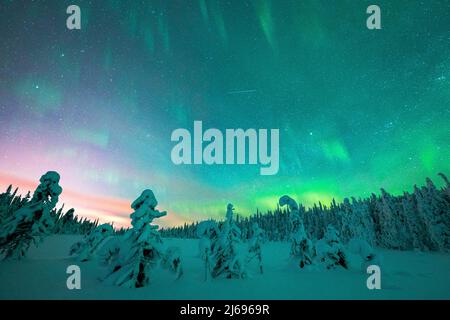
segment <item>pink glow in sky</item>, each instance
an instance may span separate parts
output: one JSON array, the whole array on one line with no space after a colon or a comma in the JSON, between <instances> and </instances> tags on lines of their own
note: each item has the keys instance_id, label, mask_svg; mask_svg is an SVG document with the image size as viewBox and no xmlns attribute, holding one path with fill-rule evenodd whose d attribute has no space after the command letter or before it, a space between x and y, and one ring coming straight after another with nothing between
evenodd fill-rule
<instances>
[{"instance_id":1,"label":"pink glow in sky","mask_svg":"<svg viewBox=\"0 0 450 320\"><path fill-rule=\"evenodd\" d=\"M131 201L124 199L101 196L95 196L88 194L84 194L64 188L58 204L58 208L64 204L65 212L70 208L75 208L75 213L83 217L93 220L97 219L102 223L108 223L113 222L116 227L129 227L130 221L129 215L133 212L130 207ZM15 188L19 188L19 194L25 195L29 191L33 192L37 186L39 177L34 181L29 180L11 175L0 171L0 190L5 190L10 184ZM185 221L178 218L176 214L168 212L168 215L162 219L157 221L158 225L165 226L179 225Z\"/></svg>"}]
</instances>

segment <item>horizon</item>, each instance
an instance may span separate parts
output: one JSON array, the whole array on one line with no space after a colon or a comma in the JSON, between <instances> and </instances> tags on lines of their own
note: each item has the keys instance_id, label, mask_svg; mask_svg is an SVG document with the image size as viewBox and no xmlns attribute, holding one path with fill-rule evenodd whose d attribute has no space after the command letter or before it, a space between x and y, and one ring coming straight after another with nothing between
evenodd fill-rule
<instances>
[{"instance_id":1,"label":"horizon","mask_svg":"<svg viewBox=\"0 0 450 320\"><path fill-rule=\"evenodd\" d=\"M99 220L99 223L108 223L113 224L115 228L127 228L131 226L131 221L130 216L132 212L131 204L133 200L129 201L127 210L125 210L127 199L120 199L122 207L118 205L115 209L121 208L121 211L116 211L113 220L107 220L112 217L103 213L108 211L111 207L107 205L103 208L93 209L93 211L83 212L83 210L78 210L76 206L70 205L70 203L77 203L76 197L71 200L71 196L78 194L70 191L68 196L65 197L63 185L63 190L56 208L57 209L64 207L63 213L72 208L75 210L74 214L82 218L87 218L92 221ZM157 204L159 209L168 212L168 215L156 219L156 224L161 228L172 228L212 219L222 221L225 217L226 205L224 202L223 216L219 214L214 217L205 217L202 219L178 222L171 217L170 209ZM28 192L32 195L39 182L26 181L21 179L15 179L11 176L8 177L18 184L6 183L8 176L0 174L0 194L4 192L11 185L13 191L17 188L17 195L24 197ZM422 183L416 183L409 189L399 193L391 193L387 188L379 187L377 191L371 192L369 196L365 197L354 197L357 199L367 199L372 193L379 197L381 194L381 189L385 189L390 194L396 196L400 196L405 192L412 193L416 184L419 188L426 184L426 178L430 178L438 189L446 185L440 174L444 174L448 178L446 173L441 172L436 174L437 179L432 177L426 177ZM252 216L259 212L263 214L275 210L280 207L277 199L273 207L257 208L243 214L238 209L234 212L241 217L247 217ZM307 210L320 203L323 207L329 207L332 202L323 203L319 201L318 203L314 202L309 204L298 202L299 205L303 205ZM354 196L349 195L341 199L333 198L339 205L346 198L350 199ZM106 197L98 196L90 199L109 199ZM84 201L87 199L83 197L77 201ZM87 206L95 208L95 203ZM278 198L284 196L279 194ZM67 198L68 202L63 201ZM118 201L118 199L113 200Z\"/></svg>"}]
</instances>

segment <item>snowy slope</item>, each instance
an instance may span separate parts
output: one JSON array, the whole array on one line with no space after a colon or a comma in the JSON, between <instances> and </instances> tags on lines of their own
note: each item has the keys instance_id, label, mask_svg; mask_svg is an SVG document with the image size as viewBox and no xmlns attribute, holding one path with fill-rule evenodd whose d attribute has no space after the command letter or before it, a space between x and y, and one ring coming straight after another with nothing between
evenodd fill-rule
<instances>
[{"instance_id":1,"label":"snowy slope","mask_svg":"<svg viewBox=\"0 0 450 320\"><path fill-rule=\"evenodd\" d=\"M106 272L96 261L80 263L68 256L70 245L79 240L79 236L58 235L47 238L39 248L31 248L28 257L22 261L0 261L0 299L7 299L450 299L450 254L409 252L382 250L384 261L382 268L382 290L369 291L366 286L367 274L358 269L358 262L352 270L313 271L300 270L289 258L289 244L285 242L268 242L263 245L264 274L260 275L256 264L248 266L249 278L242 280L214 279L207 282L203 281L204 271L202 262L198 256L198 240L174 239L164 239L165 246L179 246L182 253L184 276L176 281L173 275L164 270L155 270L152 281L149 287L138 289L127 289L105 285L99 280ZM66 286L66 267L74 263L81 267L81 290L68 290Z\"/></svg>"}]
</instances>

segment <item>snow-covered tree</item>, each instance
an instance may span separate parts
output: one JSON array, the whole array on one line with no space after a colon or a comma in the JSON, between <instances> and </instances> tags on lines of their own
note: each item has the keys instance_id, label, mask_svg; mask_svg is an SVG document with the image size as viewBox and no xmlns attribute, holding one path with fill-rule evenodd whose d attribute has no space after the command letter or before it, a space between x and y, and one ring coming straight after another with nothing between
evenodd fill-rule
<instances>
[{"instance_id":1,"label":"snow-covered tree","mask_svg":"<svg viewBox=\"0 0 450 320\"><path fill-rule=\"evenodd\" d=\"M127 231L123 237L124 240L119 248L108 247L109 254L103 256L103 261L108 261L110 264L110 271L105 280L109 283L119 286L134 288L144 287L149 284L151 271L157 264L163 256L163 252L161 247L162 241L157 230L159 226L150 224L155 218L159 218L166 215L166 212L161 212L156 209L158 203L152 191L147 189L132 203L131 207L135 210L130 216L132 220L132 228Z\"/></svg>"},{"instance_id":2,"label":"snow-covered tree","mask_svg":"<svg viewBox=\"0 0 450 320\"><path fill-rule=\"evenodd\" d=\"M289 197L290 196L285 195L279 199L280 206L288 206L290 210L290 234L291 248L290 253L291 257L298 258L300 269L308 265L312 264L314 255L313 246L311 241L308 237L305 230L302 218L299 211L299 207L296 201Z\"/></svg>"},{"instance_id":3,"label":"snow-covered tree","mask_svg":"<svg viewBox=\"0 0 450 320\"><path fill-rule=\"evenodd\" d=\"M215 278L221 276L228 278L244 278L246 275L245 267L239 254L237 246L240 244L241 238L240 229L233 220L233 211L234 209L232 204L227 205L226 219L222 224L220 228L220 233L213 252L213 260L212 277Z\"/></svg>"},{"instance_id":4,"label":"snow-covered tree","mask_svg":"<svg viewBox=\"0 0 450 320\"><path fill-rule=\"evenodd\" d=\"M4 254L4 258L23 258L32 243L36 245L47 235L53 230L54 222L50 213L57 204L59 196L63 191L59 184L60 177L58 173L53 171L49 171L40 178L40 183L36 189L31 200L16 211L4 221L0 233L0 254Z\"/></svg>"},{"instance_id":5,"label":"snow-covered tree","mask_svg":"<svg viewBox=\"0 0 450 320\"><path fill-rule=\"evenodd\" d=\"M432 242L435 248L440 251L446 251L450 250L450 230L448 218L450 207L443 194L437 190L431 179L427 178L427 187L423 187L421 191L415 193L418 201L418 206L421 210L429 234Z\"/></svg>"},{"instance_id":6,"label":"snow-covered tree","mask_svg":"<svg viewBox=\"0 0 450 320\"><path fill-rule=\"evenodd\" d=\"M212 220L208 220L200 223L196 226L196 232L199 239L199 254L200 258L204 261L205 269L205 280L209 280L208 279L211 273L211 261L213 258L212 256L219 237L220 232L218 226L216 222Z\"/></svg>"},{"instance_id":7,"label":"snow-covered tree","mask_svg":"<svg viewBox=\"0 0 450 320\"><path fill-rule=\"evenodd\" d=\"M250 236L249 235L250 232L249 231L247 227L242 227L241 230L241 237L243 242L244 240L244 242L248 240Z\"/></svg>"},{"instance_id":8,"label":"snow-covered tree","mask_svg":"<svg viewBox=\"0 0 450 320\"><path fill-rule=\"evenodd\" d=\"M338 214L341 214L341 227L340 238L343 243L347 243L353 238L363 239L370 244L375 244L376 238L374 224L369 212L369 207L367 202L356 199L352 197L352 202L350 203L349 199L345 198L340 210Z\"/></svg>"},{"instance_id":9,"label":"snow-covered tree","mask_svg":"<svg viewBox=\"0 0 450 320\"><path fill-rule=\"evenodd\" d=\"M358 227L355 232L355 237L361 238L365 240L370 246L374 246L376 243L376 234L374 222L372 217L369 211L369 205L367 201L358 200L354 200L354 210L355 214L359 217L358 222Z\"/></svg>"},{"instance_id":10,"label":"snow-covered tree","mask_svg":"<svg viewBox=\"0 0 450 320\"><path fill-rule=\"evenodd\" d=\"M380 210L380 224L381 234L380 241L384 247L395 249L406 249L412 246L408 242L406 226L406 219L403 211L403 207L399 199L390 194L383 189L381 189L381 201L379 202Z\"/></svg>"},{"instance_id":11,"label":"snow-covered tree","mask_svg":"<svg viewBox=\"0 0 450 320\"><path fill-rule=\"evenodd\" d=\"M0 196L0 226L2 222L8 216L8 212L11 204L12 199L15 197L15 192L16 194L17 190L12 194L11 192L12 188L11 184L7 189L5 193L1 193Z\"/></svg>"},{"instance_id":12,"label":"snow-covered tree","mask_svg":"<svg viewBox=\"0 0 450 320\"><path fill-rule=\"evenodd\" d=\"M344 248L341 243L339 237L339 233L332 225L328 225L323 239L317 241L316 246L317 260L321 263L328 269L334 268L338 266L342 266L344 268L348 269L348 262L345 253Z\"/></svg>"},{"instance_id":13,"label":"snow-covered tree","mask_svg":"<svg viewBox=\"0 0 450 320\"><path fill-rule=\"evenodd\" d=\"M438 175L444 180L445 184L444 188L443 186L443 191L446 195L447 201L449 205L450 203L450 182L444 173L439 173Z\"/></svg>"},{"instance_id":14,"label":"snow-covered tree","mask_svg":"<svg viewBox=\"0 0 450 320\"><path fill-rule=\"evenodd\" d=\"M258 264L261 275L263 273L262 254L261 248L264 240L264 231L260 228L256 222L254 222L251 229L251 235L249 240L248 257L247 263L253 260L254 259L256 259Z\"/></svg>"},{"instance_id":15,"label":"snow-covered tree","mask_svg":"<svg viewBox=\"0 0 450 320\"><path fill-rule=\"evenodd\" d=\"M114 230L111 224L102 224L97 227L87 234L83 240L74 244L70 249L70 255L76 256L79 261L83 262L91 260L101 246L108 238L114 234Z\"/></svg>"},{"instance_id":16,"label":"snow-covered tree","mask_svg":"<svg viewBox=\"0 0 450 320\"><path fill-rule=\"evenodd\" d=\"M340 236L343 242L346 243L354 236L355 229L357 226L356 216L355 214L348 198L345 198L340 210L339 213L341 215L342 227L341 229Z\"/></svg>"},{"instance_id":17,"label":"snow-covered tree","mask_svg":"<svg viewBox=\"0 0 450 320\"><path fill-rule=\"evenodd\" d=\"M362 259L361 270L364 272L366 272L368 265L375 265L382 266L382 258L381 254L376 251L365 239L361 238L354 238L349 241L348 246L348 250L354 254L358 255Z\"/></svg>"},{"instance_id":18,"label":"snow-covered tree","mask_svg":"<svg viewBox=\"0 0 450 320\"><path fill-rule=\"evenodd\" d=\"M334 199L329 207L319 204L306 209L298 203L298 214L302 219L306 235L312 241L323 238L327 225L331 224L341 232L340 236L342 243L346 244L351 238L364 239L369 245L392 249L410 250L411 249L441 251L447 250L449 244L450 216L450 183L442 172L440 175L446 184L438 190L429 180L426 187L416 188L413 194L405 193L396 197L383 189L380 196L373 194L368 198L346 200L342 203L337 203ZM274 211L268 211L263 214L258 210L254 216L244 217L235 223L249 234L252 223L256 222L264 231L269 241L292 240L292 214L287 210L279 207ZM175 236L192 237L197 224L193 224L172 228L164 231L164 236ZM249 239L244 234L241 239Z\"/></svg>"},{"instance_id":19,"label":"snow-covered tree","mask_svg":"<svg viewBox=\"0 0 450 320\"><path fill-rule=\"evenodd\" d=\"M422 216L418 211L416 197L406 192L405 192L403 196L402 201L403 210L405 214L408 231L409 242L411 243L411 249L414 249L424 251L428 251L432 245L427 229Z\"/></svg>"},{"instance_id":20,"label":"snow-covered tree","mask_svg":"<svg viewBox=\"0 0 450 320\"><path fill-rule=\"evenodd\" d=\"M165 253L163 254L161 263L162 267L170 271L176 275L176 279L179 279L183 274L183 272L181 260L181 252L179 248L177 247L172 246L167 249Z\"/></svg>"}]
</instances>

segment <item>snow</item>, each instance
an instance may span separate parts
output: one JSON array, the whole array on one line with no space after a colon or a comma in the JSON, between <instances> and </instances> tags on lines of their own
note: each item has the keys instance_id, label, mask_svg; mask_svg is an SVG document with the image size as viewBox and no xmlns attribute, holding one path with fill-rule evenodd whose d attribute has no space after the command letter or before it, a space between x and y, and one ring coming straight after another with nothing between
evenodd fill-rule
<instances>
[{"instance_id":1,"label":"snow","mask_svg":"<svg viewBox=\"0 0 450 320\"><path fill-rule=\"evenodd\" d=\"M5 253L6 258L20 258L24 257L31 243L36 243L41 240L46 235L50 234L54 226L54 220L52 219L51 212L58 202L58 198L63 189L59 186L60 175L52 170L40 177L40 183L33 194L33 198L23 206L16 211L14 215L8 216L2 223L0 231L0 254Z\"/></svg>"},{"instance_id":2,"label":"snow","mask_svg":"<svg viewBox=\"0 0 450 320\"><path fill-rule=\"evenodd\" d=\"M243 261L243 256L238 247L241 246L241 230L235 223L233 219L233 212L234 208L232 204L227 205L226 219L219 227L220 232L216 240L212 239L212 246L211 259L213 262L213 267L211 271L212 277L216 278L220 276L223 276L230 279L233 278L245 278L246 276L245 264Z\"/></svg>"},{"instance_id":3,"label":"snow","mask_svg":"<svg viewBox=\"0 0 450 320\"><path fill-rule=\"evenodd\" d=\"M77 257L79 261L86 261L91 259L114 232L112 225L108 224L102 224L87 234L83 240L74 244L70 249L70 254Z\"/></svg>"},{"instance_id":4,"label":"snow","mask_svg":"<svg viewBox=\"0 0 450 320\"><path fill-rule=\"evenodd\" d=\"M127 230L121 242L115 242L119 245L115 248L108 247L105 259L105 254L103 254L102 265L109 263L110 267L109 274L105 279L108 283L131 288L138 288L146 286L150 283L152 269L156 266L158 261L164 254L161 249L162 245L162 241L157 231L158 225L152 225L153 219L165 216L166 212L161 212L155 209L158 203L152 191L147 189L132 203L131 207L135 210L130 216L132 220L132 228ZM165 258L169 259L165 263L166 267L173 263L172 271L180 274L179 261L179 257L174 257L175 251L171 250L170 256Z\"/></svg>"},{"instance_id":5,"label":"snow","mask_svg":"<svg viewBox=\"0 0 450 320\"><path fill-rule=\"evenodd\" d=\"M0 262L0 299L450 299L450 254L444 253L388 250L375 248L383 257L383 264L381 268L381 290L367 290L366 281L369 275L361 270L357 255L352 256L349 271L342 268L330 270L307 270L298 268L298 261L289 259L290 242L265 242L262 247L264 274L260 275L256 259L247 267L248 277L244 279L211 279L204 282L204 263L198 253L199 240L189 239L164 239L163 248L179 247L183 270L183 276L177 280L170 271L159 268L153 270L149 286L137 289L132 289L108 285L99 280L107 274L107 268L100 266L98 261L94 260L82 263L69 256L69 249L76 242L82 240L82 236L62 235L54 235L46 238L38 248L31 246L28 256L20 261L8 260ZM66 286L67 275L66 270L68 266L74 264L81 266L81 290L68 290ZM248 245L244 242L241 249L246 250Z\"/></svg>"}]
</instances>

